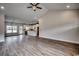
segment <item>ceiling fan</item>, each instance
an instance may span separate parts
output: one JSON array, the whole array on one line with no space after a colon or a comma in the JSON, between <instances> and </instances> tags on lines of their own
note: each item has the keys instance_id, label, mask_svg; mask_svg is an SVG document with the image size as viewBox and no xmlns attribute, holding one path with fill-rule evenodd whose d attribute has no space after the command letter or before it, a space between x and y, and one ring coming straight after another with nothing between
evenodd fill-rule
<instances>
[{"instance_id":1,"label":"ceiling fan","mask_svg":"<svg viewBox=\"0 0 79 59\"><path fill-rule=\"evenodd\" d=\"M35 11L37 10L35 9L42 9L42 7L37 6L41 3L30 3L31 6L26 7L28 8L32 8L34 12Z\"/></svg>"}]
</instances>

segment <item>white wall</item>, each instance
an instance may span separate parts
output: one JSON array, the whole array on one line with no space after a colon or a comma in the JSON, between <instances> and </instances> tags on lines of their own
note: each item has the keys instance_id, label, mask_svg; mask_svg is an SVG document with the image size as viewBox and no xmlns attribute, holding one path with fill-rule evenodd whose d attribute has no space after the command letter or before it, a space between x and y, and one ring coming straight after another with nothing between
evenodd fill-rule
<instances>
[{"instance_id":1,"label":"white wall","mask_svg":"<svg viewBox=\"0 0 79 59\"><path fill-rule=\"evenodd\" d=\"M5 25L4 23L5 19L4 20L4 15L0 15L0 42L4 41L4 37Z\"/></svg>"},{"instance_id":2,"label":"white wall","mask_svg":"<svg viewBox=\"0 0 79 59\"><path fill-rule=\"evenodd\" d=\"M4 22L4 15L0 15L0 34L4 34L4 25L5 27Z\"/></svg>"},{"instance_id":3,"label":"white wall","mask_svg":"<svg viewBox=\"0 0 79 59\"><path fill-rule=\"evenodd\" d=\"M69 37L73 37L73 34L75 37L77 33L78 35L77 30L74 29L77 29L78 25L78 19L79 21L78 14L78 10L61 10L63 11L59 10L55 10L57 11L48 11L44 16L40 17L39 21L40 27L40 37L43 37L53 39L64 41L72 42L77 43L79 43L79 39L77 38L73 39ZM69 32L67 33L65 35L65 32Z\"/></svg>"}]
</instances>

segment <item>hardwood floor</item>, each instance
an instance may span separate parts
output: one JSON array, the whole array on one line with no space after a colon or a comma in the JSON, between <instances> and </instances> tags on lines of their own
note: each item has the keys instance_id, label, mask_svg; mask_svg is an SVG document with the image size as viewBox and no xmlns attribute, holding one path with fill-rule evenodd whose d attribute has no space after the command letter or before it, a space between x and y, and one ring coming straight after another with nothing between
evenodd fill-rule
<instances>
[{"instance_id":1,"label":"hardwood floor","mask_svg":"<svg viewBox=\"0 0 79 59\"><path fill-rule=\"evenodd\" d=\"M39 38L31 36L26 36L20 35L20 36L6 37L5 42L0 43L0 56L68 56L79 55L79 45L77 44L68 43L54 40L47 39L43 38Z\"/></svg>"}]
</instances>

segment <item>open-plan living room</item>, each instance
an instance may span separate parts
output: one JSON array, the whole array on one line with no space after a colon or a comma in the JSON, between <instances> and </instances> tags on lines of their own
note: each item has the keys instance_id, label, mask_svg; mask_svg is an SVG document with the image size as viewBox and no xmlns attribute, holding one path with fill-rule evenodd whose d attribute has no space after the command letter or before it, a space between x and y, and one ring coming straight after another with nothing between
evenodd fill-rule
<instances>
[{"instance_id":1,"label":"open-plan living room","mask_svg":"<svg viewBox=\"0 0 79 59\"><path fill-rule=\"evenodd\" d=\"M79 3L0 3L0 56L78 56L79 54Z\"/></svg>"}]
</instances>

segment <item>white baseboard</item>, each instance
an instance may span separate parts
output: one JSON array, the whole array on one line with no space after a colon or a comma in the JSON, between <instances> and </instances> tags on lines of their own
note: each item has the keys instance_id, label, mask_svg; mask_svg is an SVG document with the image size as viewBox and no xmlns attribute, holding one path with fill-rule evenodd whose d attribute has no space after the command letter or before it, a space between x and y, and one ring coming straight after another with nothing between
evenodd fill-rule
<instances>
[{"instance_id":1,"label":"white baseboard","mask_svg":"<svg viewBox=\"0 0 79 59\"><path fill-rule=\"evenodd\" d=\"M64 39L66 40L54 38L50 38L42 36L40 36L40 37L49 39L54 40L62 41L71 43L78 44L79 44L79 42L77 41L71 41L67 39L68 40Z\"/></svg>"}]
</instances>

